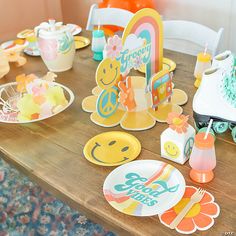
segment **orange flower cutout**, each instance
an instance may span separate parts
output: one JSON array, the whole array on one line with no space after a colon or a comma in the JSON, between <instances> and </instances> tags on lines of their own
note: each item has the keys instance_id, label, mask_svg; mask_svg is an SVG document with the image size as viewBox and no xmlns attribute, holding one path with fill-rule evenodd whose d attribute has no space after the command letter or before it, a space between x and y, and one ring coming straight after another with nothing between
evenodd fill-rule
<instances>
[{"instance_id":1,"label":"orange flower cutout","mask_svg":"<svg viewBox=\"0 0 236 236\"><path fill-rule=\"evenodd\" d=\"M189 126L188 122L189 116L187 116L173 112L172 112L168 114L167 122L169 125L169 127L173 130L174 130L178 133L185 133L187 132L188 124Z\"/></svg>"},{"instance_id":2,"label":"orange flower cutout","mask_svg":"<svg viewBox=\"0 0 236 236\"><path fill-rule=\"evenodd\" d=\"M180 223L176 228L176 231L183 234L190 234L194 233L197 229L202 231L208 229L214 225L214 219L219 215L220 209L217 203L214 202L214 197L210 193L206 192L204 196L200 202L195 204L194 205ZM179 203L175 206L169 210L160 215L159 214L159 218L162 223L168 227L170 224L180 212L187 204L190 200L191 196L197 191L197 188L190 186L186 186L185 193L183 197Z\"/></svg>"},{"instance_id":3,"label":"orange flower cutout","mask_svg":"<svg viewBox=\"0 0 236 236\"><path fill-rule=\"evenodd\" d=\"M25 92L26 92L26 85L33 81L36 77L34 74L31 74L26 76L25 74L20 74L22 75L18 75L16 78L17 86L17 91L22 93Z\"/></svg>"}]
</instances>

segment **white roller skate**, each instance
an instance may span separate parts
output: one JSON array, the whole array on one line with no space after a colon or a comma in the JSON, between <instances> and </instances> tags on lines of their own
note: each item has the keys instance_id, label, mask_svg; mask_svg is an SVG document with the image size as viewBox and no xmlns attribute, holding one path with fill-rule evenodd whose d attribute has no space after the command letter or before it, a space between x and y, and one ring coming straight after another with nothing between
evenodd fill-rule
<instances>
[{"instance_id":1,"label":"white roller skate","mask_svg":"<svg viewBox=\"0 0 236 236\"><path fill-rule=\"evenodd\" d=\"M212 63L212 67L218 67L224 70L225 74L231 76L233 76L233 74L235 67L235 60L234 56L231 51L228 50L224 52L215 56L213 59Z\"/></svg>"},{"instance_id":2,"label":"white roller skate","mask_svg":"<svg viewBox=\"0 0 236 236\"><path fill-rule=\"evenodd\" d=\"M210 119L213 119L213 128L216 133L224 133L229 127L232 131L232 137L236 143L236 79L234 67L234 60L231 53L228 52L224 54L225 59L219 60L219 59L224 57L219 57L217 56L214 60L214 64L218 67L213 67L209 69L204 72L201 84L194 97L193 102L193 107L195 123L198 128L202 128L207 126Z\"/></svg>"}]
</instances>

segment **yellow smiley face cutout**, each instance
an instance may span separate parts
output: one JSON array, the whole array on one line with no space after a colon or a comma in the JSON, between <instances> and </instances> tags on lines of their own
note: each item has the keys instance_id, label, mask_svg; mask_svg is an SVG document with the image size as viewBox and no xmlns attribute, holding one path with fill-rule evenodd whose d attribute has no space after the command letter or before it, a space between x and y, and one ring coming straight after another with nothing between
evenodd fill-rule
<instances>
[{"instance_id":1,"label":"yellow smiley face cutout","mask_svg":"<svg viewBox=\"0 0 236 236\"><path fill-rule=\"evenodd\" d=\"M95 164L105 166L117 166L129 162L133 160L140 154L141 150L141 145L138 139L132 135L125 132L113 131L109 132L105 132L95 136L88 141L85 146L83 152L87 160Z\"/></svg>"},{"instance_id":2,"label":"yellow smiley face cutout","mask_svg":"<svg viewBox=\"0 0 236 236\"><path fill-rule=\"evenodd\" d=\"M107 58L103 60L99 65L96 72L96 81L98 86L103 89L107 89L110 88L115 85L117 81L120 77L120 62L110 59L111 58Z\"/></svg>"},{"instance_id":3,"label":"yellow smiley face cutout","mask_svg":"<svg viewBox=\"0 0 236 236\"><path fill-rule=\"evenodd\" d=\"M164 146L165 151L169 157L174 158L178 158L180 154L180 151L178 146L174 143L170 141L169 141L165 143Z\"/></svg>"}]
</instances>

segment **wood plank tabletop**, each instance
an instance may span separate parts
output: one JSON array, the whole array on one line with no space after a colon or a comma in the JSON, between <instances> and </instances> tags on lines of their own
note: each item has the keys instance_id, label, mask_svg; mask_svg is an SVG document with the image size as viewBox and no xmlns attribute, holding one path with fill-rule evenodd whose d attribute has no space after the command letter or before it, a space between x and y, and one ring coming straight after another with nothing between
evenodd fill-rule
<instances>
[{"instance_id":1,"label":"wood plank tabletop","mask_svg":"<svg viewBox=\"0 0 236 236\"><path fill-rule=\"evenodd\" d=\"M105 177L115 168L98 166L87 161L82 154L85 143L92 137L102 132L114 130L122 130L119 126L112 128L103 128L92 123L89 118L90 114L83 111L80 105L84 97L91 95L92 88L96 86L95 73L98 63L93 60L90 46L77 51L72 69L66 72L59 73L56 81L69 87L75 93L75 101L67 110L51 118L39 122L28 124L6 124L0 123L0 153L6 161L12 164L44 188L74 208L84 213L93 220L104 225L120 235L165 235L165 236L178 234L160 223L158 216L146 217L134 217L123 214L114 209L108 204L103 195L102 188ZM182 165L163 159L160 155L160 134L168 125L158 122L155 127L147 131L129 132L137 137L142 145L142 151L137 160L151 159L164 161L178 168L185 178L187 185L200 186L212 193L221 209L220 215L215 221L215 225L209 230L192 234L195 235L222 235L226 232L236 232L235 224L236 220L236 147L229 132L217 136L215 145L216 149L217 163L214 173L215 177L212 182L203 185L192 182L189 177L190 167L188 163ZM192 99L196 90L193 85L194 81L193 74L196 58L188 55L164 50L164 56L175 61L177 66L174 76L175 87L182 89L189 95L189 102L183 107L184 113L190 115L190 122L193 126L192 109ZM5 77L0 80L0 85L15 80L15 76L22 73L42 75L46 74L47 69L40 57L27 57L28 62L22 67L18 68L11 64L11 70ZM90 37L90 33L84 32L81 34Z\"/></svg>"}]
</instances>

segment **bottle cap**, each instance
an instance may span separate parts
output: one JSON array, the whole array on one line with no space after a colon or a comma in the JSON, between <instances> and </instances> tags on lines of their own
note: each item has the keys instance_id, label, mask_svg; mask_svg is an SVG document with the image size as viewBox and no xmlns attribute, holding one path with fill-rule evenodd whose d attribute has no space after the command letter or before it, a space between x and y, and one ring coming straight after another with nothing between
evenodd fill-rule
<instances>
[{"instance_id":1,"label":"bottle cap","mask_svg":"<svg viewBox=\"0 0 236 236\"><path fill-rule=\"evenodd\" d=\"M93 37L97 38L104 37L104 31L102 30L94 30L92 33Z\"/></svg>"},{"instance_id":2,"label":"bottle cap","mask_svg":"<svg viewBox=\"0 0 236 236\"><path fill-rule=\"evenodd\" d=\"M197 135L195 137L195 146L201 149L208 149L213 147L214 145L215 138L213 134L212 136L212 133L209 133L206 139L204 139L205 135L205 132L199 132L201 133L197 133Z\"/></svg>"},{"instance_id":3,"label":"bottle cap","mask_svg":"<svg viewBox=\"0 0 236 236\"><path fill-rule=\"evenodd\" d=\"M205 54L202 52L197 55L197 60L200 62L206 62L204 63L209 62L211 61L211 55L209 53L205 53Z\"/></svg>"}]
</instances>

